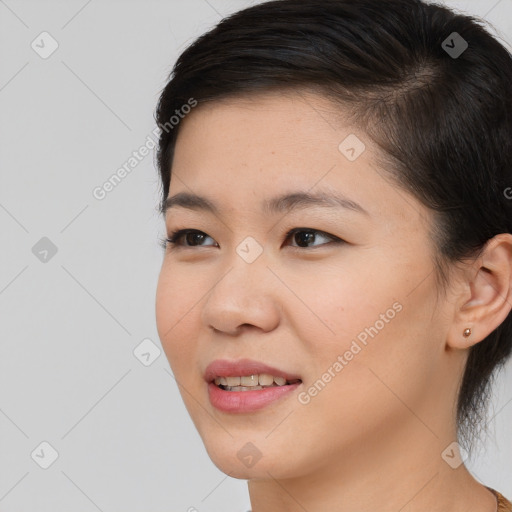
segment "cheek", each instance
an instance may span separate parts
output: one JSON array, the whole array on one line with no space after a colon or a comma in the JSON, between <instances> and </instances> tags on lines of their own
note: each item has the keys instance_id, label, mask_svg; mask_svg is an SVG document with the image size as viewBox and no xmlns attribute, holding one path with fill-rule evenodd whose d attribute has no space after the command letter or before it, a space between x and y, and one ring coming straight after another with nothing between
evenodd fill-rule
<instances>
[{"instance_id":1,"label":"cheek","mask_svg":"<svg viewBox=\"0 0 512 512\"><path fill-rule=\"evenodd\" d=\"M436 366L436 356L428 349L430 341L424 330L422 335L411 333L411 323L416 322L412 303L396 305L387 323L379 317L380 313L386 314L388 303L385 299L382 308L354 308L350 302L346 304L343 314L346 321L340 321L336 340L326 344L317 339L310 341L310 363L300 404L296 406L295 423L288 422L289 432L293 430L296 444L307 443L313 434L315 439L329 439L329 443L317 443L317 453L309 463L321 465L323 459L330 457L333 448L350 451L351 447L370 451L377 446L371 446L371 441L393 436L408 422L415 422L415 417L411 410L421 418L427 415L422 412L422 405L429 392ZM431 432L416 420L418 442L430 439ZM340 331L342 326L346 327L347 335Z\"/></svg>"},{"instance_id":2,"label":"cheek","mask_svg":"<svg viewBox=\"0 0 512 512\"><path fill-rule=\"evenodd\" d=\"M174 374L178 376L193 357L196 342L198 335L197 331L199 326L198 319L199 304L195 305L201 299L201 294L194 291L184 278L179 278L164 262L159 278L157 287L155 308L157 329L161 343Z\"/></svg>"},{"instance_id":3,"label":"cheek","mask_svg":"<svg viewBox=\"0 0 512 512\"><path fill-rule=\"evenodd\" d=\"M349 408L341 407L346 413L379 396L373 406L378 410L394 396L390 389L415 403L424 391L438 361L439 352L436 348L436 334L431 331L434 312L435 283L432 278L425 280L421 286L414 288L411 284L411 274L418 276L418 283L428 274L427 262L405 276L400 265L365 264L361 258L359 263L355 262L350 273L329 269L301 281L295 280L297 294L308 306L311 311L289 309L288 314L294 317L308 361L306 391L312 390L303 400L316 401L318 406L326 408L342 394L344 403ZM359 413L364 417L364 407Z\"/></svg>"},{"instance_id":4,"label":"cheek","mask_svg":"<svg viewBox=\"0 0 512 512\"><path fill-rule=\"evenodd\" d=\"M403 306L400 298L403 294L397 279L373 265L371 269L354 263L347 272L347 264L334 268L330 266L318 267L312 272L304 273L300 276L290 274L284 276L283 280L289 283L299 301L292 297L285 306L287 315L294 320L294 327L300 335L308 350L315 352L315 359L324 365L335 355L341 354L350 349L353 341L357 340L362 347L372 339L389 330L390 325L397 322L403 314Z\"/></svg>"}]
</instances>

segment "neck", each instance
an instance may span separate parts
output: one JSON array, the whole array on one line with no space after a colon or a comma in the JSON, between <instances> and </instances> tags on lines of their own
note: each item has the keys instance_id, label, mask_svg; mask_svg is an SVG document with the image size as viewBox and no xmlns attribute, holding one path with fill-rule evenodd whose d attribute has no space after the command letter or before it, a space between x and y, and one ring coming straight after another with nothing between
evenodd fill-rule
<instances>
[{"instance_id":1,"label":"neck","mask_svg":"<svg viewBox=\"0 0 512 512\"><path fill-rule=\"evenodd\" d=\"M412 418L408 436L404 436L403 429L392 436L375 436L381 443L366 443L362 446L333 455L329 462L311 469L307 474L289 474L277 475L277 470L269 471L269 478L249 480L249 491L253 512L324 512L329 509L338 512L444 512L496 512L496 497L484 486L476 481L463 464L454 469L440 455L455 437L453 433L440 439L432 432L427 432L424 426L416 418Z\"/></svg>"}]
</instances>

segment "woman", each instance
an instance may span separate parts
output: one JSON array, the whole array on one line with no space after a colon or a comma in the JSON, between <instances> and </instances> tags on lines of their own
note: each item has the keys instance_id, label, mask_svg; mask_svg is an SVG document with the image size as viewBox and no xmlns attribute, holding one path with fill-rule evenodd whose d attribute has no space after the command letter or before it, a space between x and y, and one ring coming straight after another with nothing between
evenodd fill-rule
<instances>
[{"instance_id":1,"label":"woman","mask_svg":"<svg viewBox=\"0 0 512 512\"><path fill-rule=\"evenodd\" d=\"M162 131L157 156L163 188L162 205L168 236L157 290L156 316L159 335L187 408L213 462L230 477L247 479L253 512L302 511L511 511L512 505L501 493L478 482L463 464L484 424L490 380L509 358L512 345L512 209L507 190L512 184L512 60L510 54L474 19L419 0L278 0L257 5L230 16L183 51L161 96L155 116Z\"/></svg>"}]
</instances>

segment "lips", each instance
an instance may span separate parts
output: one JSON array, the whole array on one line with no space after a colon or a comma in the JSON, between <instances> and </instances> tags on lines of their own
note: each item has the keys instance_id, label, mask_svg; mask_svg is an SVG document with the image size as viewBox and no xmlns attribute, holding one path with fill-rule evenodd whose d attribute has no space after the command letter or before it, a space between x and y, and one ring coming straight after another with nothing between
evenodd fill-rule
<instances>
[{"instance_id":1,"label":"lips","mask_svg":"<svg viewBox=\"0 0 512 512\"><path fill-rule=\"evenodd\" d=\"M240 359L235 361L222 359L214 361L208 365L205 371L204 377L207 383L212 383L216 378L225 377L239 377L263 374L271 375L274 377L279 377L291 382L301 380L300 376L296 374L250 359Z\"/></svg>"},{"instance_id":2,"label":"lips","mask_svg":"<svg viewBox=\"0 0 512 512\"><path fill-rule=\"evenodd\" d=\"M298 375L260 362L248 359L242 359L237 361L223 360L216 360L206 367L204 377L207 383L209 401L212 406L223 413L237 414L255 413L273 404L280 403L288 397L292 396L298 387L302 385L302 381ZM235 384L255 384L254 382L248 383L246 378L253 376L251 380L263 378L268 385L268 378L273 378L273 385L248 387ZM234 384L236 386L224 386L223 382Z\"/></svg>"}]
</instances>

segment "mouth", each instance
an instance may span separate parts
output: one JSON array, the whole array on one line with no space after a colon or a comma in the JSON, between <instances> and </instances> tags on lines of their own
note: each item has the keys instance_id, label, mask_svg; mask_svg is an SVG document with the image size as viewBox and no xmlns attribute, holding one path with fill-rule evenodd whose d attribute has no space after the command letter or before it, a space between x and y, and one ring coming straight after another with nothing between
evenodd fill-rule
<instances>
[{"instance_id":1,"label":"mouth","mask_svg":"<svg viewBox=\"0 0 512 512\"><path fill-rule=\"evenodd\" d=\"M286 378L265 373L253 374L245 376L218 376L214 378L212 382L222 390L233 392L243 392L260 390L275 387L279 387L301 383L301 379L297 379L287 380Z\"/></svg>"},{"instance_id":2,"label":"mouth","mask_svg":"<svg viewBox=\"0 0 512 512\"><path fill-rule=\"evenodd\" d=\"M265 364L260 362L247 359L240 360L217 360L211 363L206 369L204 377L208 387L208 395L212 406L226 413L247 413L256 411L291 395L302 383L300 376Z\"/></svg>"}]
</instances>

